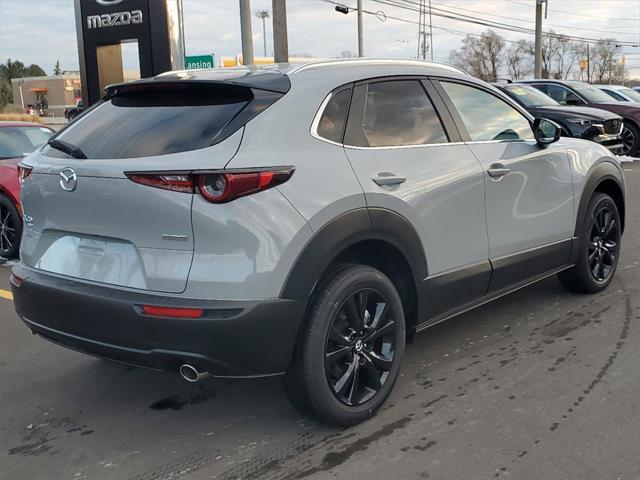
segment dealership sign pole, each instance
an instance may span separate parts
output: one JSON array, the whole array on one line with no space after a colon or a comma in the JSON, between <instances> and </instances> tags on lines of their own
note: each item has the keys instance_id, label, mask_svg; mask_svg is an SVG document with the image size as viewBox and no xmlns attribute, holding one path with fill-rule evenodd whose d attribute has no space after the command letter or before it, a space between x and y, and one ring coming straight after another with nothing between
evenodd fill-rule
<instances>
[{"instance_id":1,"label":"dealership sign pole","mask_svg":"<svg viewBox=\"0 0 640 480\"><path fill-rule=\"evenodd\" d=\"M124 73L122 44L137 44L139 72L141 77L149 77L171 70L184 68L184 42L182 0L74 0L83 103L87 107L102 98L104 87L109 84L124 81Z\"/></svg>"}]
</instances>

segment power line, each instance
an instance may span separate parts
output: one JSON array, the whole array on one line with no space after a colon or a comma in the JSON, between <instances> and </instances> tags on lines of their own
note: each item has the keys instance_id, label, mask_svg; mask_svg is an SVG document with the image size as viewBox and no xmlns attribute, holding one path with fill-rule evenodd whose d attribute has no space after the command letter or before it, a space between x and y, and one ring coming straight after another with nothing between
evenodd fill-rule
<instances>
[{"instance_id":1,"label":"power line","mask_svg":"<svg viewBox=\"0 0 640 480\"><path fill-rule=\"evenodd\" d=\"M466 15L436 7L431 7L430 11L433 15L458 21L485 26L496 29L505 30L532 35L535 34L534 30L526 27L511 25L499 22L483 19L479 19ZM411 11L418 12L420 11L414 6L419 4L410 0L370 0L377 3ZM557 38L565 38L578 41L597 44L602 40L594 38L565 34L557 32L543 32L543 36ZM614 42L623 46L630 46L635 44L632 42L620 41L614 38Z\"/></svg>"},{"instance_id":2,"label":"power line","mask_svg":"<svg viewBox=\"0 0 640 480\"><path fill-rule=\"evenodd\" d=\"M432 25L432 28L444 31L451 34L455 35L464 36L469 35L477 37L481 37L481 34L472 33L458 30L446 27ZM419 25L419 23L415 21L402 18L390 15L384 14L384 18L402 22L415 25ZM345 6L344 2L340 2L333 0L318 0L332 5L341 6ZM379 11L376 12L367 10L363 10L363 13L374 16L379 18L381 12ZM515 44L519 43L519 41L504 39L505 42ZM354 10L354 7L346 7L350 10Z\"/></svg>"},{"instance_id":3,"label":"power line","mask_svg":"<svg viewBox=\"0 0 640 480\"><path fill-rule=\"evenodd\" d=\"M570 12L554 9L548 9L553 12L566 14L575 16L579 16L589 18L593 18L603 20L614 20L618 21L620 20L640 22L640 18L630 18L610 17L606 17L591 15L575 13L576 12ZM532 5L514 0L504 0L510 3L522 6L531 7Z\"/></svg>"},{"instance_id":4,"label":"power line","mask_svg":"<svg viewBox=\"0 0 640 480\"><path fill-rule=\"evenodd\" d=\"M517 18L496 14L469 9L452 5L445 4L433 3L433 5L437 5L443 7L451 8L464 11L500 18L523 23L536 23L530 20ZM574 27L570 27L574 30L581 30L594 32L615 34L624 35L630 35L633 33L626 32L622 32L578 27ZM567 26L565 25L559 25L545 22L546 25L564 28Z\"/></svg>"}]
</instances>

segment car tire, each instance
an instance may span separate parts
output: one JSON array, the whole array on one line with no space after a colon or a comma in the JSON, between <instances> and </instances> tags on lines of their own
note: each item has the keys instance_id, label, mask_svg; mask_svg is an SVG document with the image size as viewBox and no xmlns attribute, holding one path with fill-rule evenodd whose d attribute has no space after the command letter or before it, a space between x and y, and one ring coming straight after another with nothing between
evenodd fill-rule
<instances>
[{"instance_id":1,"label":"car tire","mask_svg":"<svg viewBox=\"0 0 640 480\"><path fill-rule=\"evenodd\" d=\"M580 293L596 293L605 289L611 282L615 274L619 258L621 242L621 221L617 205L610 196L602 193L596 193L591 199L587 211L582 233L581 231L577 264L571 268L560 273L559 278L562 284L570 290Z\"/></svg>"},{"instance_id":2,"label":"car tire","mask_svg":"<svg viewBox=\"0 0 640 480\"><path fill-rule=\"evenodd\" d=\"M635 156L640 153L640 130L637 125L629 121L624 121L623 129L621 135L621 140L623 141L624 145L621 150L621 155L631 156Z\"/></svg>"},{"instance_id":3,"label":"car tire","mask_svg":"<svg viewBox=\"0 0 640 480\"><path fill-rule=\"evenodd\" d=\"M22 232L22 219L15 205L9 198L4 195L0 195L0 257L8 259L13 259L17 257L19 253L19 249Z\"/></svg>"},{"instance_id":4,"label":"car tire","mask_svg":"<svg viewBox=\"0 0 640 480\"><path fill-rule=\"evenodd\" d=\"M373 416L389 395L398 376L406 342L404 311L400 297L393 283L379 270L365 265L345 265L334 270L320 283L307 311L306 320L290 367L285 376L285 390L292 403L303 413L327 424L349 426L357 424Z\"/></svg>"}]
</instances>

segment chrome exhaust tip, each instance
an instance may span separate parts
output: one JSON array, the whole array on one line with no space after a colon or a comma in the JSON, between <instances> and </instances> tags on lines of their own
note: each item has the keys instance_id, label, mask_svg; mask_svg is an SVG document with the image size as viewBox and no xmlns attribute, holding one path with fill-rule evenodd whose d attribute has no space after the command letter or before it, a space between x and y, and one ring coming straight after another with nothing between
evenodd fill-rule
<instances>
[{"instance_id":1,"label":"chrome exhaust tip","mask_svg":"<svg viewBox=\"0 0 640 480\"><path fill-rule=\"evenodd\" d=\"M201 372L197 370L194 366L188 364L184 364L179 367L179 372L182 378L189 382L197 382L209 376L209 372Z\"/></svg>"}]
</instances>

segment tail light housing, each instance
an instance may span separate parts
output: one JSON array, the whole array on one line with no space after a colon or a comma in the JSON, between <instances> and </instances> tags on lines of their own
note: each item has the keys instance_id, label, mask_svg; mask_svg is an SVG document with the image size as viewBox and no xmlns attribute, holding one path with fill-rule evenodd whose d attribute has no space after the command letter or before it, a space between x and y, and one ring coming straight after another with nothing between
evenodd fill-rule
<instances>
[{"instance_id":1,"label":"tail light housing","mask_svg":"<svg viewBox=\"0 0 640 480\"><path fill-rule=\"evenodd\" d=\"M286 182L294 173L294 167L270 167L270 168L231 170L181 172L155 172L151 173L137 172L126 172L127 177L134 182L147 186L185 193L198 194L207 201L213 203L226 203L240 197L245 196L271 188Z\"/></svg>"},{"instance_id":2,"label":"tail light housing","mask_svg":"<svg viewBox=\"0 0 640 480\"><path fill-rule=\"evenodd\" d=\"M27 177L32 173L32 167L27 166L23 165L17 165L19 183L22 184Z\"/></svg>"}]
</instances>

